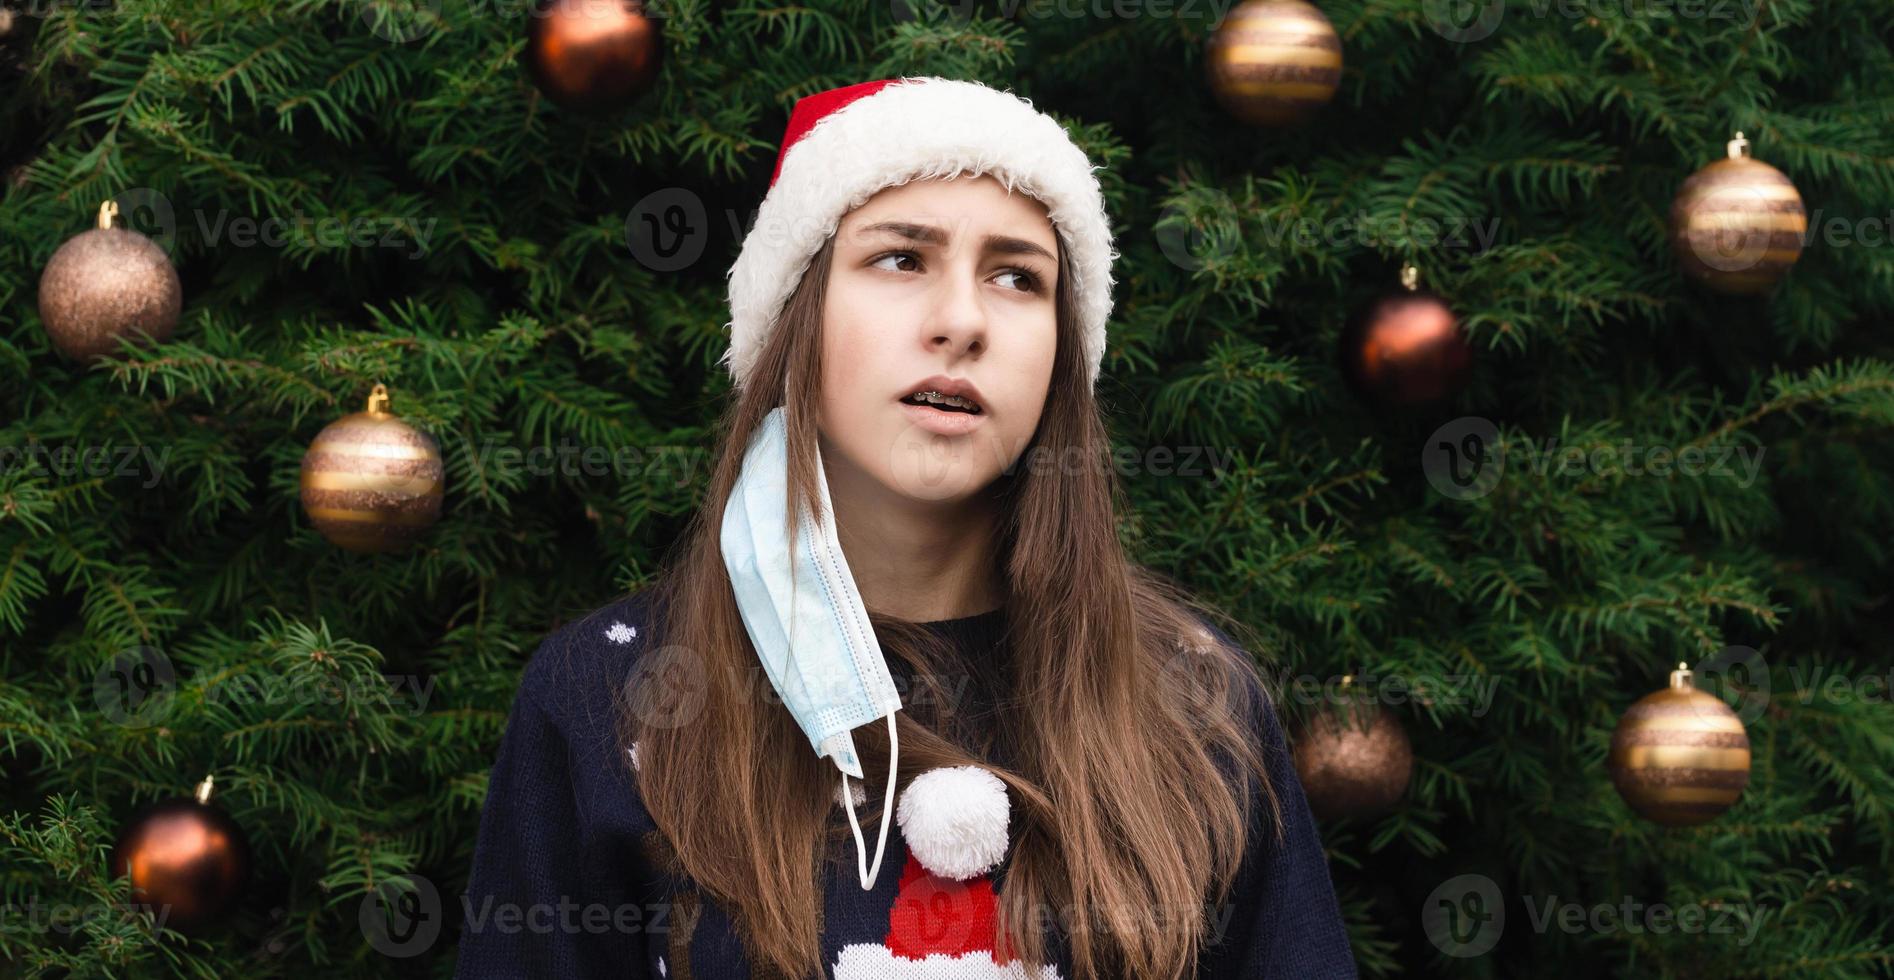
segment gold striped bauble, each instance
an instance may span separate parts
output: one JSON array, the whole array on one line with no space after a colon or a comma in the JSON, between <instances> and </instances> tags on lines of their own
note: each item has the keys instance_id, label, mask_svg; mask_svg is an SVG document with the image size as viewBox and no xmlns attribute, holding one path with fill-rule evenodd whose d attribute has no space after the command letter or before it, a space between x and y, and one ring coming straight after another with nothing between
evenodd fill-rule
<instances>
[{"instance_id":1,"label":"gold striped bauble","mask_svg":"<svg viewBox=\"0 0 1894 980\"><path fill-rule=\"evenodd\" d=\"M1613 735L1607 764L1615 786L1633 810L1653 822L1668 826L1693 826L1713 819L1737 801L1750 779L1751 752L1743 721L1718 697L1693 687L1692 672L1681 663L1670 675L1670 687L1637 700L1623 715Z\"/></svg>"},{"instance_id":2,"label":"gold striped bauble","mask_svg":"<svg viewBox=\"0 0 1894 980\"><path fill-rule=\"evenodd\" d=\"M1229 11L1208 42L1207 62L1209 85L1218 102L1234 117L1249 124L1276 126L1297 123L1315 113L1333 97L1341 79L1343 56L1341 41L1329 20L1318 8L1302 0L1247 0Z\"/></svg>"},{"instance_id":3,"label":"gold striped bauble","mask_svg":"<svg viewBox=\"0 0 1894 980\"><path fill-rule=\"evenodd\" d=\"M351 551L368 553L400 550L410 545L439 519L444 491L444 467L436 440L387 411L389 400L385 386L377 383L369 396L366 410L348 415L324 428L303 456L301 468L301 503L313 526L331 543Z\"/></svg>"},{"instance_id":4,"label":"gold striped bauble","mask_svg":"<svg viewBox=\"0 0 1894 980\"><path fill-rule=\"evenodd\" d=\"M1801 254L1808 221L1803 202L1794 184L1778 169L1749 157L1747 141L1739 131L1727 146L1727 158L1711 163L1688 177L1674 200L1669 216L1672 249L1686 273L1718 292L1739 295L1764 293L1785 275Z\"/></svg>"}]
</instances>

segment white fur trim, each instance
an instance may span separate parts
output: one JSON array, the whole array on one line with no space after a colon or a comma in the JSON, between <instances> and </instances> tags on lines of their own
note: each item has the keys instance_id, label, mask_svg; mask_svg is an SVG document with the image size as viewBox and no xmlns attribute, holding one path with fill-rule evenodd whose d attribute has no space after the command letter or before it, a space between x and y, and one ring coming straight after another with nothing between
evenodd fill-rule
<instances>
[{"instance_id":1,"label":"white fur trim","mask_svg":"<svg viewBox=\"0 0 1894 980\"><path fill-rule=\"evenodd\" d=\"M835 980L988 980L1029 980L1035 976L1026 971L1023 962L1015 960L1003 966L995 963L990 952L976 951L954 956L939 953L931 954L917 960L899 956L884 946L853 944L842 948L832 972ZM1061 980L1055 966L1045 963L1037 974L1035 980Z\"/></svg>"},{"instance_id":2,"label":"white fur trim","mask_svg":"<svg viewBox=\"0 0 1894 980\"><path fill-rule=\"evenodd\" d=\"M721 360L740 389L751 371L780 312L816 251L835 233L843 217L883 189L913 180L968 172L992 175L1010 190L1020 190L1045 205L1072 263L1071 287L1077 296L1087 384L1095 384L1105 345L1106 324L1112 308L1112 235L1095 169L1059 123L1018 96L975 83L928 76L903 79L829 114L791 147L728 276L730 344Z\"/></svg>"},{"instance_id":3,"label":"white fur trim","mask_svg":"<svg viewBox=\"0 0 1894 980\"><path fill-rule=\"evenodd\" d=\"M939 876L962 881L981 875L997 866L1004 857L1008 846L1009 800L1004 782L983 766L940 767L915 777L903 792L897 808L897 821L910 851L926 870Z\"/></svg>"}]
</instances>

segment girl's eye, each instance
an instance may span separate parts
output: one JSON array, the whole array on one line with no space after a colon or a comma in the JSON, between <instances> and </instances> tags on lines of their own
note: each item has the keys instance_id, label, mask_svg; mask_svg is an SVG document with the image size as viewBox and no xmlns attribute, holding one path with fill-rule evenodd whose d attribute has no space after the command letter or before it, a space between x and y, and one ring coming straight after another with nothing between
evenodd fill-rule
<instances>
[{"instance_id":1,"label":"girl's eye","mask_svg":"<svg viewBox=\"0 0 1894 980\"><path fill-rule=\"evenodd\" d=\"M918 263L918 257L910 252L891 252L876 258L871 264L872 266L886 268L880 264L890 259L906 259ZM900 271L913 271L911 270L897 270Z\"/></svg>"},{"instance_id":2,"label":"girl's eye","mask_svg":"<svg viewBox=\"0 0 1894 980\"><path fill-rule=\"evenodd\" d=\"M1035 293L1039 291L1041 287L1038 277L1032 273L1023 269L1013 268L1002 271L1002 276L1017 276L1021 281L1017 288L1022 292Z\"/></svg>"},{"instance_id":3,"label":"girl's eye","mask_svg":"<svg viewBox=\"0 0 1894 980\"><path fill-rule=\"evenodd\" d=\"M1039 276L1025 269L1015 267L1002 270L1000 275L1017 277L1019 283L1011 288L1025 293L1038 293L1042 287ZM912 252L904 251L896 251L879 256L871 262L871 267L881 268L891 271L918 271L913 269L900 269L884 266L883 262L905 260L919 264L919 257Z\"/></svg>"}]
</instances>

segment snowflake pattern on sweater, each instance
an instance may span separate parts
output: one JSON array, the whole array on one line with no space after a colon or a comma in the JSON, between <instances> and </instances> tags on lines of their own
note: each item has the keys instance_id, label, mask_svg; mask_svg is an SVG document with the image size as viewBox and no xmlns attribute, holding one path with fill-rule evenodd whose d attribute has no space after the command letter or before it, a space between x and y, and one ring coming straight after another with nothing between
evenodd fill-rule
<instances>
[{"instance_id":1,"label":"snowflake pattern on sweater","mask_svg":"<svg viewBox=\"0 0 1894 980\"><path fill-rule=\"evenodd\" d=\"M729 916L673 872L675 858L635 792L636 749L616 745L613 698L634 674L653 630L643 595L621 600L559 628L542 643L527 667L491 774L466 895L455 977L469 979L530 977L719 980L774 976L751 966ZM819 922L826 976L835 980L1064 980L1075 976L1057 936L1048 936L1056 962L1033 974L992 944L992 916L1004 887L1005 863L961 880L931 871L897 826L890 826L885 860L871 888L862 889L851 860L824 862ZM1247 857L1196 975L1209 980L1352 977L1356 974L1320 843L1271 709L1258 723L1286 821L1282 843L1264 837ZM1002 619L999 612L934 625L966 650L997 641Z\"/></svg>"}]
</instances>

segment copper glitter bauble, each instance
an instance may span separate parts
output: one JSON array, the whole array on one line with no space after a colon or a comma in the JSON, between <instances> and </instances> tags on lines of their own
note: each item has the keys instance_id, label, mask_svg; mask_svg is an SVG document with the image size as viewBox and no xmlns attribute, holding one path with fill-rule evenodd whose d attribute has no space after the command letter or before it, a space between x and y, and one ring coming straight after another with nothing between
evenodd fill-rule
<instances>
[{"instance_id":1,"label":"copper glitter bauble","mask_svg":"<svg viewBox=\"0 0 1894 980\"><path fill-rule=\"evenodd\" d=\"M1457 317L1441 297L1417 288L1418 272L1409 265L1402 270L1403 290L1388 294L1354 313L1344 325L1340 342L1341 369L1345 379L1360 395L1389 406L1419 406L1441 401L1459 392L1471 373L1472 352L1459 329Z\"/></svg>"},{"instance_id":2,"label":"copper glitter bauble","mask_svg":"<svg viewBox=\"0 0 1894 980\"><path fill-rule=\"evenodd\" d=\"M529 22L525 59L534 84L552 101L571 110L599 111L619 108L635 100L654 84L661 66L663 43L657 20L650 18L639 0L538 0Z\"/></svg>"},{"instance_id":3,"label":"copper glitter bauble","mask_svg":"<svg viewBox=\"0 0 1894 980\"><path fill-rule=\"evenodd\" d=\"M1372 814L1390 806L1403 797L1410 779L1414 753L1399 717L1382 704L1351 704L1319 711L1300 727L1293 740L1295 768L1313 812L1324 819Z\"/></svg>"},{"instance_id":4,"label":"copper glitter bauble","mask_svg":"<svg viewBox=\"0 0 1894 980\"><path fill-rule=\"evenodd\" d=\"M1739 131L1727 145L1728 158L1711 163L1688 177L1672 203L1669 222L1672 250L1685 272L1716 291L1735 295L1760 294L1774 286L1800 257L1808 222L1800 194L1786 175L1768 164L1749 158L1747 141Z\"/></svg>"},{"instance_id":5,"label":"copper glitter bauble","mask_svg":"<svg viewBox=\"0 0 1894 980\"><path fill-rule=\"evenodd\" d=\"M1303 0L1247 0L1230 11L1209 39L1206 55L1208 82L1217 101L1231 115L1248 124L1278 126L1304 121L1332 99L1341 81L1343 58L1341 40L1323 12Z\"/></svg>"},{"instance_id":6,"label":"copper glitter bauble","mask_svg":"<svg viewBox=\"0 0 1894 980\"><path fill-rule=\"evenodd\" d=\"M197 788L196 798L175 798L154 803L136 814L119 836L109 859L112 877L130 874L133 904L145 905L154 914L156 925L188 933L215 922L235 903L248 877L252 858L246 838L240 827L220 809L209 804L212 781L208 776Z\"/></svg>"},{"instance_id":7,"label":"copper glitter bauble","mask_svg":"<svg viewBox=\"0 0 1894 980\"><path fill-rule=\"evenodd\" d=\"M1694 826L1713 819L1737 801L1748 782L1752 755L1743 722L1723 700L1693 687L1692 673L1682 664L1670 674L1670 687L1640 699L1625 712L1613 734L1607 764L1617 790L1634 811L1653 822L1668 826Z\"/></svg>"},{"instance_id":8,"label":"copper glitter bauble","mask_svg":"<svg viewBox=\"0 0 1894 980\"><path fill-rule=\"evenodd\" d=\"M300 500L313 526L332 543L348 550L363 553L396 551L408 547L439 519L444 495L444 466L436 440L387 411L388 395L385 386L377 384L369 396L366 410L343 417L322 429L301 460Z\"/></svg>"},{"instance_id":9,"label":"copper glitter bauble","mask_svg":"<svg viewBox=\"0 0 1894 980\"><path fill-rule=\"evenodd\" d=\"M56 250L41 274L38 290L38 311L53 344L65 356L84 363L118 352L117 342L120 337L159 343L170 337L181 315L182 289L179 276L164 250L144 234L111 224L118 211L116 203L108 200L101 207L97 226L66 241Z\"/></svg>"}]
</instances>

